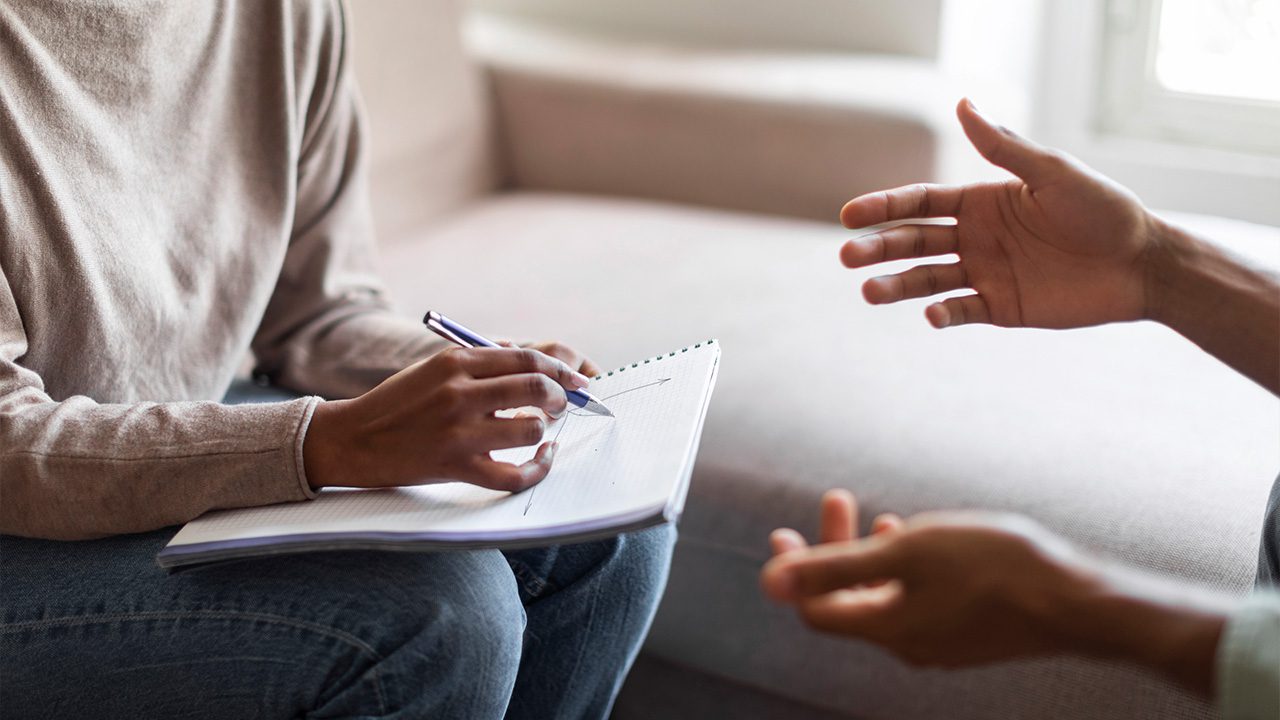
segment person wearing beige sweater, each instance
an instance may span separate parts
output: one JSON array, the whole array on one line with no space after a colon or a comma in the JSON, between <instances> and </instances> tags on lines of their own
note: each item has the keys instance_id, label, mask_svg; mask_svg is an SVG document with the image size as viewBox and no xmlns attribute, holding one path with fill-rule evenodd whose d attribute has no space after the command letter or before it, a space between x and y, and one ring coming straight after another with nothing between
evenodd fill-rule
<instances>
[{"instance_id":1,"label":"person wearing beige sweater","mask_svg":"<svg viewBox=\"0 0 1280 720\"><path fill-rule=\"evenodd\" d=\"M661 528L596 543L513 552L393 553L334 552L228 563L166 575L153 560L177 525L212 509L307 501L326 485L391 486L458 480L500 490L521 490L547 475L556 447L546 442L525 466L494 462L489 450L540 443L545 425L540 417L496 418L500 408L536 406L553 415L565 411L565 388L585 387L596 366L558 342L519 348L444 351L418 324L391 313L375 275L362 120L341 6L334 0L20 0L0 3L0 534L0 713L7 717L550 717L605 717L649 624L665 581L673 530ZM305 396L284 402L231 406L220 401L248 352L260 377Z\"/></svg>"}]
</instances>

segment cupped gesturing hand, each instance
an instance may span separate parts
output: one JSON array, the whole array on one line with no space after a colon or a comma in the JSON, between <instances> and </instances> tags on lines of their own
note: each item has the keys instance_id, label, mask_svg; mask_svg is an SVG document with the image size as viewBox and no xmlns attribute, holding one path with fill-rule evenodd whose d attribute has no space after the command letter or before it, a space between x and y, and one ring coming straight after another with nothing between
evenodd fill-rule
<instances>
[{"instance_id":1,"label":"cupped gesturing hand","mask_svg":"<svg viewBox=\"0 0 1280 720\"><path fill-rule=\"evenodd\" d=\"M537 483L548 474L556 447L542 442L547 421L537 416L497 417L495 411L532 406L555 418L567 410L566 389L585 389L590 380L563 361L534 349L504 348L449 349L407 368L356 399L321 403L316 410L304 441L304 459L308 482L314 487L334 486L379 487L462 481L497 490L518 491ZM539 444L535 458L519 466L491 459L490 451Z\"/></svg>"},{"instance_id":2,"label":"cupped gesturing hand","mask_svg":"<svg viewBox=\"0 0 1280 720\"><path fill-rule=\"evenodd\" d=\"M1074 551L1064 542L1025 519L1014 516L977 513L936 513L913 517L905 522L894 516L878 517L871 537L856 539L853 532L856 507L849 494L841 491L823 497L824 543L810 548L792 530L776 530L771 537L775 555L761 571L764 593L777 602L794 606L803 620L816 630L870 641L915 664L960 666L1074 649L1074 641L1049 619L1058 596L1086 593L1092 579L1074 561Z\"/></svg>"},{"instance_id":3,"label":"cupped gesturing hand","mask_svg":"<svg viewBox=\"0 0 1280 720\"><path fill-rule=\"evenodd\" d=\"M860 228L896 221L954 217L955 225L908 223L852 239L841 248L842 263L854 269L887 261L958 254L959 262L920 265L900 273L869 279L863 286L864 295L870 303L890 303L968 288L976 292L929 305L925 315L936 328L979 322L1008 327L1068 328L1140 319L1148 315L1145 261L1157 236L1154 219L1132 193L1062 153L1038 145L986 120L967 99L956 110L969 141L987 160L1014 173L1015 180L961 185L915 185L864 195L847 202L840 214L845 227Z\"/></svg>"}]
</instances>

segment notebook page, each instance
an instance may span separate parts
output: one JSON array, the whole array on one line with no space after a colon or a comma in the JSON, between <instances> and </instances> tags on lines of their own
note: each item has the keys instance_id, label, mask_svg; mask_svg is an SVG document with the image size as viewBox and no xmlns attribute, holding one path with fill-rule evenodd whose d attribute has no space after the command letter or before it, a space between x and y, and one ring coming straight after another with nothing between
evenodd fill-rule
<instances>
[{"instance_id":1,"label":"notebook page","mask_svg":"<svg viewBox=\"0 0 1280 720\"><path fill-rule=\"evenodd\" d=\"M558 441L561 446L548 477L535 487L517 494L492 491L461 483L452 483L385 490L326 489L312 502L212 512L184 526L169 547L257 538L314 535L359 535L406 534L447 541L453 536L460 540L516 534L527 537L559 527L645 511L662 512L690 472L719 353L719 344L708 343L620 369L594 381L589 389L615 413L613 420L574 409L548 427L545 439ZM493 452L494 459L516 463L532 458L536 446Z\"/></svg>"}]
</instances>

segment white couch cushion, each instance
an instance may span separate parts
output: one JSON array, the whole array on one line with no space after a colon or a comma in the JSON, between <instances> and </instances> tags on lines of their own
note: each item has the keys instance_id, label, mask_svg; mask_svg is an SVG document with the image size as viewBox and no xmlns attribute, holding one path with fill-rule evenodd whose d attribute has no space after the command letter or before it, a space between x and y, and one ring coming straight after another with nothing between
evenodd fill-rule
<instances>
[{"instance_id":1,"label":"white couch cushion","mask_svg":"<svg viewBox=\"0 0 1280 720\"><path fill-rule=\"evenodd\" d=\"M368 140L372 147L372 194L379 217L379 230L392 235L449 211L493 188L496 177L488 98L483 73L463 51L460 35L461 0L380 0L348 4L354 65L368 112Z\"/></svg>"},{"instance_id":2,"label":"white couch cushion","mask_svg":"<svg viewBox=\"0 0 1280 720\"><path fill-rule=\"evenodd\" d=\"M957 673L913 672L867 647L815 637L764 602L756 589L756 572L766 556L766 533L782 523L812 531L817 500L824 489L841 485L856 490L869 512L975 507L1025 512L1100 554L1238 594L1251 584L1264 499L1280 464L1280 409L1275 398L1164 328L1145 323L1062 332L967 327L935 332L923 320L921 303L870 308L857 290L867 273L843 270L836 257L846 232L831 225L629 201L515 193L479 205L385 251L385 274L399 303L414 316L434 307L496 337L562 338L611 367L715 336L723 343L722 370L695 473L670 588L649 643L649 651L788 695L848 709L862 717L1203 717L1208 707L1135 670L1058 659ZM1255 226L1219 220L1213 232L1249 238L1280 267L1280 234Z\"/></svg>"},{"instance_id":3,"label":"white couch cushion","mask_svg":"<svg viewBox=\"0 0 1280 720\"><path fill-rule=\"evenodd\" d=\"M466 32L469 47L491 72L504 167L513 185L528 190L604 193L828 220L847 197L892 185L929 180L953 165L955 128L953 106L958 92L930 60L875 55L822 55L695 48L603 39L481 14L471 17Z\"/></svg>"}]
</instances>

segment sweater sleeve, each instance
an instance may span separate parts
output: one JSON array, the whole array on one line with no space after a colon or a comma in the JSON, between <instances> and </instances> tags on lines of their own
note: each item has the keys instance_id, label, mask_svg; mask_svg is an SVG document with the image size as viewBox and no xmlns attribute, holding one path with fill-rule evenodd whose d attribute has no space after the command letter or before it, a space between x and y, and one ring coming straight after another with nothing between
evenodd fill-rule
<instances>
[{"instance_id":1,"label":"sweater sleeve","mask_svg":"<svg viewBox=\"0 0 1280 720\"><path fill-rule=\"evenodd\" d=\"M1221 639L1217 659L1217 687L1218 703L1223 720L1273 720L1280 717L1280 595L1273 592L1259 592L1249 598L1229 621Z\"/></svg>"},{"instance_id":2,"label":"sweater sleeve","mask_svg":"<svg viewBox=\"0 0 1280 720\"><path fill-rule=\"evenodd\" d=\"M361 107L351 70L342 7L335 1L318 23L299 23L302 32L313 35L309 44L319 48L311 72L299 80L299 117L302 121L295 220L282 270L253 343L257 374L291 390L334 398L358 396L400 370L445 347L418 322L393 314L377 275L373 226L368 190L366 147Z\"/></svg>"},{"instance_id":3,"label":"sweater sleeve","mask_svg":"<svg viewBox=\"0 0 1280 720\"><path fill-rule=\"evenodd\" d=\"M282 404L230 406L209 402L102 404L81 395L55 402L45 391L41 376L20 364L27 349L27 336L8 278L0 268L0 533L56 539L80 539L150 530L189 520L211 509L267 504L311 497L303 472L301 442L318 398L305 398Z\"/></svg>"}]
</instances>

